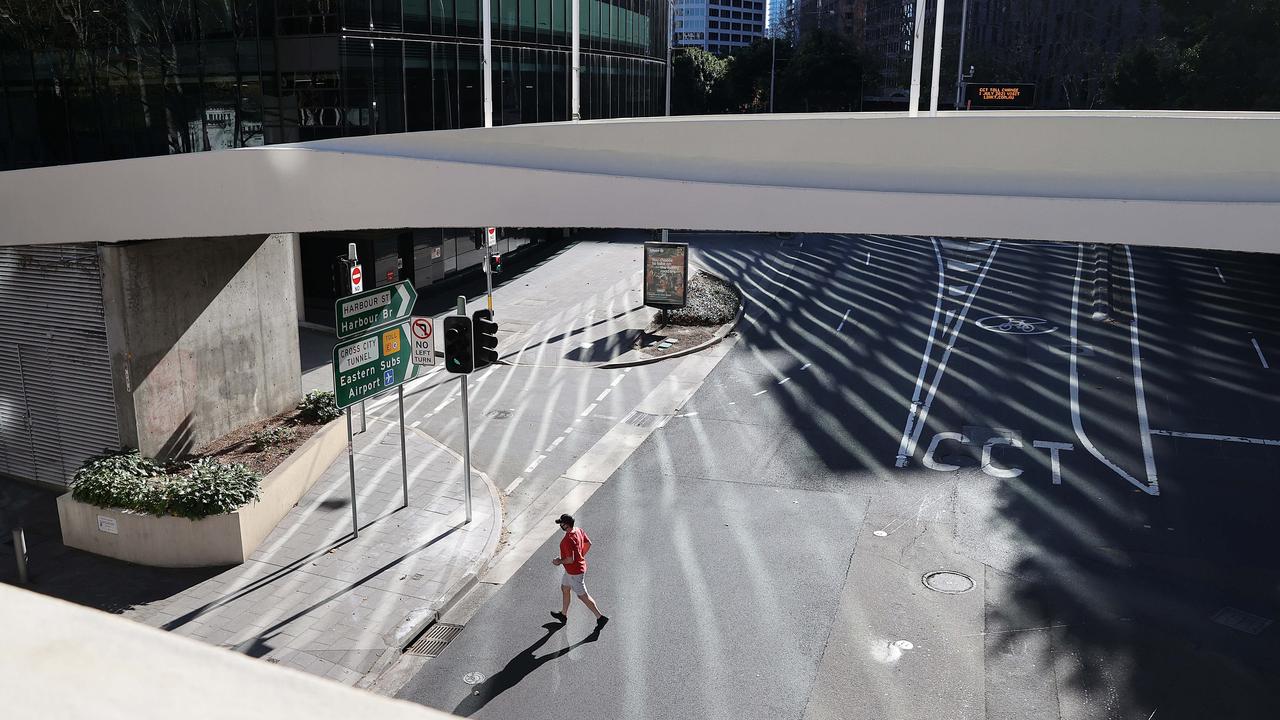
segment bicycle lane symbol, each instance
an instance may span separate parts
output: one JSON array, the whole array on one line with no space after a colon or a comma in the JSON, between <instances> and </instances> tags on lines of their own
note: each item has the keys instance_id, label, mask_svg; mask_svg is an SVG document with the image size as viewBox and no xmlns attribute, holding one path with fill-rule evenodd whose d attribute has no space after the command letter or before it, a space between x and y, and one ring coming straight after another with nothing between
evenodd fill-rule
<instances>
[{"instance_id":1,"label":"bicycle lane symbol","mask_svg":"<svg viewBox=\"0 0 1280 720\"><path fill-rule=\"evenodd\" d=\"M1052 333L1057 330L1058 326L1051 326L1047 319L1031 316L1019 316L997 315L982 318L976 321L977 325L985 330L998 333L1027 335Z\"/></svg>"}]
</instances>

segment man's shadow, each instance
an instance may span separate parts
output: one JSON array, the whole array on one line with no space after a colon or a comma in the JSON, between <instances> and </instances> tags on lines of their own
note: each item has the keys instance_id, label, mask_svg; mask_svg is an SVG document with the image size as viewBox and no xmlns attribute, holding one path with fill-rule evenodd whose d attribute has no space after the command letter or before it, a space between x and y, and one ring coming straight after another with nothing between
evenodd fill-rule
<instances>
[{"instance_id":1,"label":"man's shadow","mask_svg":"<svg viewBox=\"0 0 1280 720\"><path fill-rule=\"evenodd\" d=\"M578 642L561 649L536 657L535 652L546 643L559 630L566 626L560 622L549 622L541 626L546 630L545 634L530 646L513 658L498 672L473 688L472 692L452 711L454 715L468 717L481 709L490 701L521 682L526 677L547 662L562 657L581 645L598 641L602 627L597 626L591 633Z\"/></svg>"}]
</instances>

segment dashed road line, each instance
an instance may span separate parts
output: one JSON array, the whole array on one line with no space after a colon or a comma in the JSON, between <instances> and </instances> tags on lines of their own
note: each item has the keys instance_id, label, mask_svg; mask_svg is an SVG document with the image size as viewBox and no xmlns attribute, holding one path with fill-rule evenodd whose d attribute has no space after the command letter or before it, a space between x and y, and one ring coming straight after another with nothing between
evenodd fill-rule
<instances>
[{"instance_id":1,"label":"dashed road line","mask_svg":"<svg viewBox=\"0 0 1280 720\"><path fill-rule=\"evenodd\" d=\"M767 390L762 390L753 394L753 397L761 395L769 391Z\"/></svg>"},{"instance_id":2,"label":"dashed road line","mask_svg":"<svg viewBox=\"0 0 1280 720\"><path fill-rule=\"evenodd\" d=\"M549 453L552 451L560 444L564 441L565 437L566 436L562 435L553 440L552 442L545 450L544 452Z\"/></svg>"},{"instance_id":3,"label":"dashed road line","mask_svg":"<svg viewBox=\"0 0 1280 720\"><path fill-rule=\"evenodd\" d=\"M1220 280L1223 284L1227 284L1222 272L1218 266L1215 266L1215 270Z\"/></svg>"},{"instance_id":4,"label":"dashed road line","mask_svg":"<svg viewBox=\"0 0 1280 720\"><path fill-rule=\"evenodd\" d=\"M580 415L580 417L585 417L591 414L597 407L599 403L591 403Z\"/></svg>"},{"instance_id":5,"label":"dashed road line","mask_svg":"<svg viewBox=\"0 0 1280 720\"><path fill-rule=\"evenodd\" d=\"M787 376L789 377L784 378L778 382L778 385L782 385L791 380L791 377Z\"/></svg>"},{"instance_id":6,"label":"dashed road line","mask_svg":"<svg viewBox=\"0 0 1280 720\"><path fill-rule=\"evenodd\" d=\"M850 310L846 310L846 311L841 321L835 330L836 334L840 333L849 315Z\"/></svg>"},{"instance_id":7,"label":"dashed road line","mask_svg":"<svg viewBox=\"0 0 1280 720\"><path fill-rule=\"evenodd\" d=\"M524 480L524 476L519 476L510 483L504 491L504 494L509 496Z\"/></svg>"},{"instance_id":8,"label":"dashed road line","mask_svg":"<svg viewBox=\"0 0 1280 720\"><path fill-rule=\"evenodd\" d=\"M599 394L595 400L597 403L604 400L608 396L612 390L612 388L607 388Z\"/></svg>"},{"instance_id":9,"label":"dashed road line","mask_svg":"<svg viewBox=\"0 0 1280 720\"><path fill-rule=\"evenodd\" d=\"M1269 369L1269 365L1256 338L1251 338L1251 341L1254 348L1264 369Z\"/></svg>"},{"instance_id":10,"label":"dashed road line","mask_svg":"<svg viewBox=\"0 0 1280 720\"><path fill-rule=\"evenodd\" d=\"M533 461L522 471L526 474L530 473L548 456L545 454L539 454L534 461Z\"/></svg>"}]
</instances>

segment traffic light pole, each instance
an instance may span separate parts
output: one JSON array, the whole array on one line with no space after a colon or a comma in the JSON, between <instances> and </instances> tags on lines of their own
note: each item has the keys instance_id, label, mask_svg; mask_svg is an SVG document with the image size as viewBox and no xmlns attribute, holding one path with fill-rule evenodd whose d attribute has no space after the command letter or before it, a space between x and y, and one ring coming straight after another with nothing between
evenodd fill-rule
<instances>
[{"instance_id":1,"label":"traffic light pole","mask_svg":"<svg viewBox=\"0 0 1280 720\"><path fill-rule=\"evenodd\" d=\"M460 378L461 384L461 402L464 433L464 474L463 479L466 523L470 523L472 519L471 473L468 392L468 373L462 373ZM457 300L457 314L466 318L466 296L459 296Z\"/></svg>"}]
</instances>

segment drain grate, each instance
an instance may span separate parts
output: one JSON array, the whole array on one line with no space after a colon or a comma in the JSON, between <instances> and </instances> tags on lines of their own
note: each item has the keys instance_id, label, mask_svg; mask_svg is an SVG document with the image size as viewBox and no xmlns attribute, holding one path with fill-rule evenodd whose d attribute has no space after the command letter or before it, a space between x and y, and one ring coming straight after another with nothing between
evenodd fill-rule
<instances>
[{"instance_id":1,"label":"drain grate","mask_svg":"<svg viewBox=\"0 0 1280 720\"><path fill-rule=\"evenodd\" d=\"M438 656L445 648L463 629L462 625L443 623L435 623L426 629L404 652L409 654L432 658Z\"/></svg>"},{"instance_id":2,"label":"drain grate","mask_svg":"<svg viewBox=\"0 0 1280 720\"><path fill-rule=\"evenodd\" d=\"M623 419L624 423L641 428L656 427L660 427L665 423L668 418L667 416L657 415L634 410Z\"/></svg>"},{"instance_id":3,"label":"drain grate","mask_svg":"<svg viewBox=\"0 0 1280 720\"><path fill-rule=\"evenodd\" d=\"M947 594L959 594L971 590L974 586L973 580L965 574L953 571L936 571L925 574L922 579L925 586L935 591Z\"/></svg>"},{"instance_id":4,"label":"drain grate","mask_svg":"<svg viewBox=\"0 0 1280 720\"><path fill-rule=\"evenodd\" d=\"M1272 620L1265 618L1231 607L1224 607L1215 613L1211 619L1215 622L1248 634L1257 635L1272 624Z\"/></svg>"}]
</instances>

